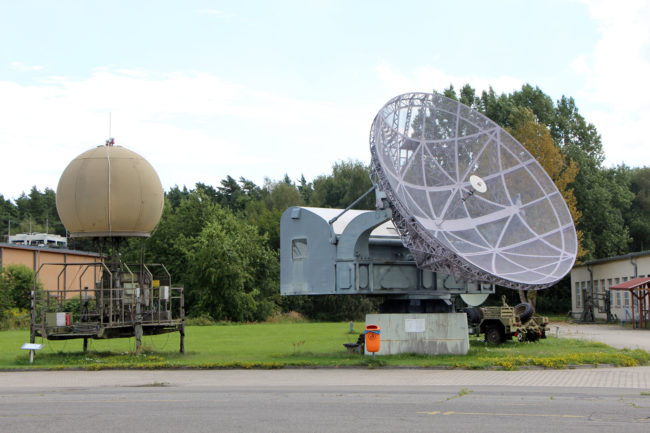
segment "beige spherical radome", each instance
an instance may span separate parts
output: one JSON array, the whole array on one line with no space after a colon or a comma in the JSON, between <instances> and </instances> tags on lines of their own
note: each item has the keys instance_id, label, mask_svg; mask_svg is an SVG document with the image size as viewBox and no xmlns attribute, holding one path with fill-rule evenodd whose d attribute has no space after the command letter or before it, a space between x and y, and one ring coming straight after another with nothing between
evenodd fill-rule
<instances>
[{"instance_id":1,"label":"beige spherical radome","mask_svg":"<svg viewBox=\"0 0 650 433\"><path fill-rule=\"evenodd\" d=\"M164 203L164 194L160 180L154 169L142 156L121 146L106 145L96 147L81 154L70 163L61 175L56 192L56 206L61 221L72 237L148 237L160 219Z\"/></svg>"}]
</instances>

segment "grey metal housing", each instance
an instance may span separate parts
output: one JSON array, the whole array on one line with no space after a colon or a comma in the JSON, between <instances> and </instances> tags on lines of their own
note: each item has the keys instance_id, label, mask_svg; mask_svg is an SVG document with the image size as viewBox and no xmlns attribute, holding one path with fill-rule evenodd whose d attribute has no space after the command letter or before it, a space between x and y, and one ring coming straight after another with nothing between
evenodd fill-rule
<instances>
[{"instance_id":1,"label":"grey metal housing","mask_svg":"<svg viewBox=\"0 0 650 433\"><path fill-rule=\"evenodd\" d=\"M390 219L392 215L390 209L371 211L349 210L344 213L339 209L299 207L290 207L281 216L281 295L369 294L399 296L403 295L411 299L450 299L452 295L471 293L492 293L493 287L456 279L450 275L417 268L413 255L403 244Z\"/></svg>"}]
</instances>

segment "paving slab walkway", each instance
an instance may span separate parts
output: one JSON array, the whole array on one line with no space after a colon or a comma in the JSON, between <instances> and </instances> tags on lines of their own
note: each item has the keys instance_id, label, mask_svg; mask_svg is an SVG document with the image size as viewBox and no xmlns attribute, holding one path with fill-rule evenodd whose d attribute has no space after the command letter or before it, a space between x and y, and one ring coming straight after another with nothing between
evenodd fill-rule
<instances>
[{"instance_id":1,"label":"paving slab walkway","mask_svg":"<svg viewBox=\"0 0 650 433\"><path fill-rule=\"evenodd\" d=\"M21 389L121 387L163 386L204 387L281 387L306 386L318 387L365 386L409 386L416 387L449 386L574 387L623 388L650 390L650 366L621 368L586 368L562 370L482 371L466 370L394 369L311 369L255 370L213 370L207 371L185 370L155 370L135 371L131 370L109 371L62 371L0 372L0 393Z\"/></svg>"},{"instance_id":2,"label":"paving slab walkway","mask_svg":"<svg viewBox=\"0 0 650 433\"><path fill-rule=\"evenodd\" d=\"M605 325L607 324L580 324L558 323L550 323L549 335L556 335L562 338L573 338L591 341L601 342L619 349L641 349L650 352L650 329L640 329L624 328L617 324Z\"/></svg>"}]
</instances>

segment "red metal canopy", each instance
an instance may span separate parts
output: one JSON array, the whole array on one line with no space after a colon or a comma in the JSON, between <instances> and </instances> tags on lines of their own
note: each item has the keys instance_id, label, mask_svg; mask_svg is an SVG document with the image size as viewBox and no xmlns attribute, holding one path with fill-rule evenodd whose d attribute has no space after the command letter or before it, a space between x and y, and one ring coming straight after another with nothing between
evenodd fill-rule
<instances>
[{"instance_id":1,"label":"red metal canopy","mask_svg":"<svg viewBox=\"0 0 650 433\"><path fill-rule=\"evenodd\" d=\"M630 280L619 283L610 287L611 290L624 290L640 288L645 285L650 284L650 277L641 277L635 278Z\"/></svg>"},{"instance_id":2,"label":"red metal canopy","mask_svg":"<svg viewBox=\"0 0 650 433\"><path fill-rule=\"evenodd\" d=\"M638 317L639 323L639 327L647 328L650 312L648 306L650 303L650 277L640 277L623 282L610 287L611 290L629 291L633 300L636 299L637 314L635 314L635 306L633 301L632 314L632 318L633 326L636 327L636 322L635 315Z\"/></svg>"}]
</instances>

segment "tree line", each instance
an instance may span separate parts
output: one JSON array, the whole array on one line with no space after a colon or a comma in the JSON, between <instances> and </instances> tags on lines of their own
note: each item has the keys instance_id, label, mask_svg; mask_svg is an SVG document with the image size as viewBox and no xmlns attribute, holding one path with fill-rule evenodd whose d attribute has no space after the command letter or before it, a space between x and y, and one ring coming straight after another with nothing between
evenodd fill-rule
<instances>
[{"instance_id":1,"label":"tree line","mask_svg":"<svg viewBox=\"0 0 650 433\"><path fill-rule=\"evenodd\" d=\"M334 163L331 173L318 176L309 183L303 176L299 179L265 180L262 186L242 177L238 179L228 176L216 186L198 183L192 188L174 186L165 193L165 203L161 221L145 244L146 261L166 264L176 282L184 285L188 315L205 315L217 320L248 321L263 320L275 312L295 310L315 319L346 320L362 317L366 312L376 309L382 299L362 296L280 297L279 292L279 220L285 209L295 205L319 207L344 208L370 188L369 166L362 162L349 160ZM568 205L575 222L579 238L579 262L650 249L650 168L605 167L601 138L593 124L587 122L580 113L573 98L564 96L555 102L539 88L527 85L511 93L496 94L492 89L479 94L468 84L457 91L451 86L441 93L481 112L505 128L533 154L553 179ZM44 231L66 235L55 209L55 192L47 188L42 192L35 188L12 201L0 195L0 234L6 236L11 223L11 232ZM538 308L544 312L566 312L570 307L569 283L567 278L554 288L545 290L538 301ZM139 240L130 240L124 251L125 257L137 257L140 251ZM71 239L70 248L93 249L91 242ZM374 197L367 197L354 207L360 209L374 209ZM511 301L515 303L516 293L506 289Z\"/></svg>"}]
</instances>

